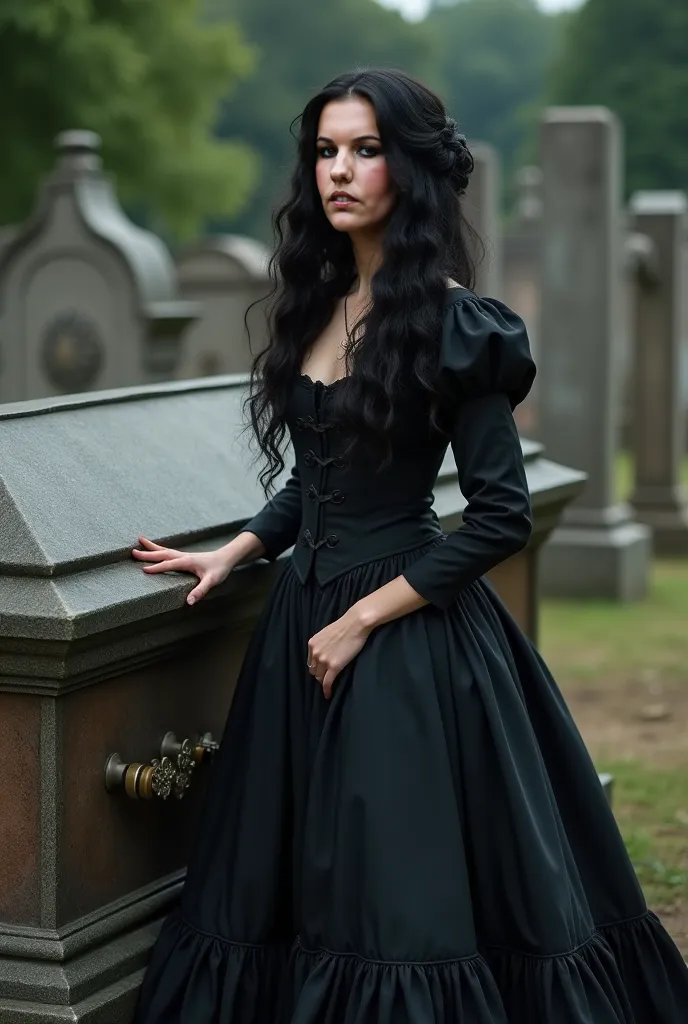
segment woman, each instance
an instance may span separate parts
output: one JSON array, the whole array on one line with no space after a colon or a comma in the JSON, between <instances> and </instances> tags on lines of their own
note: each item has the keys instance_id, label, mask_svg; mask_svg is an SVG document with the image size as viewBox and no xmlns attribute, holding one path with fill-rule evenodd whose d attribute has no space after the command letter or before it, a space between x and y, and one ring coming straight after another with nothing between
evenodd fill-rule
<instances>
[{"instance_id":1,"label":"woman","mask_svg":"<svg viewBox=\"0 0 688 1024\"><path fill-rule=\"evenodd\" d=\"M645 902L590 759L548 670L481 576L527 543L531 526L527 485L512 410L527 394L535 376L524 325L502 302L475 296L459 202L473 165L469 150L436 95L398 71L365 69L335 79L304 108L291 198L277 216L279 290L269 347L255 361L249 404L253 428L268 464L261 478L268 485L284 467L281 451L288 429L296 461L286 485L229 544L214 553L183 554L142 539L134 554L151 573L185 569L200 578L187 599L197 602L238 564L295 548L256 625L240 674L179 911L166 919L143 984L136 1024L678 1024L688 1015L688 972L675 946ZM460 528L445 538L432 511L432 488L449 443L468 505Z\"/></svg>"}]
</instances>

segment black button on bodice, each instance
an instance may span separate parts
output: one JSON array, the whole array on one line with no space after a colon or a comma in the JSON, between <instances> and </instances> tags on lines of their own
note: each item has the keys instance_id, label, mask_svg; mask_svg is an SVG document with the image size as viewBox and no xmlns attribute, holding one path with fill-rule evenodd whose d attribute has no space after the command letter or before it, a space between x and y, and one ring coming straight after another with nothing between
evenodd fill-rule
<instances>
[{"instance_id":1,"label":"black button on bodice","mask_svg":"<svg viewBox=\"0 0 688 1024\"><path fill-rule=\"evenodd\" d=\"M315 452L310 449L304 453L303 460L306 465L311 468L317 465L322 468L326 468L330 466L337 468L344 468L345 464L345 459L342 453L333 456L323 457L318 456Z\"/></svg>"},{"instance_id":2,"label":"black button on bodice","mask_svg":"<svg viewBox=\"0 0 688 1024\"><path fill-rule=\"evenodd\" d=\"M310 503L318 507L330 502L339 506L345 499L345 494L341 489L328 487L328 474L332 469L336 470L344 467L345 461L343 454L338 452L329 453L328 437L326 433L335 424L321 418L321 406L316 392L315 415L298 416L294 421L297 431L311 430L320 437L313 440L313 447L306 450L302 455L303 464L311 469L319 468L320 472L314 475L314 479L306 488L305 495ZM327 519L323 524L319 511L311 523L312 528L317 523L318 529L322 529L322 535L317 540L310 529L305 529L300 536L300 544L315 553L322 547L335 548L341 540L336 533L324 534L327 527Z\"/></svg>"},{"instance_id":3,"label":"black button on bodice","mask_svg":"<svg viewBox=\"0 0 688 1024\"><path fill-rule=\"evenodd\" d=\"M340 504L344 501L345 497L344 493L340 489L336 489L329 493L320 494L314 484L310 484L306 492L308 497L311 502L325 503L331 501L335 504Z\"/></svg>"},{"instance_id":4,"label":"black button on bodice","mask_svg":"<svg viewBox=\"0 0 688 1024\"><path fill-rule=\"evenodd\" d=\"M298 430L310 429L318 433L323 433L334 426L333 424L325 421L319 422L311 415L305 418L300 416L295 419L295 425Z\"/></svg>"},{"instance_id":5,"label":"black button on bodice","mask_svg":"<svg viewBox=\"0 0 688 1024\"><path fill-rule=\"evenodd\" d=\"M339 542L339 537L335 534L330 534L326 537L317 541L314 540L310 530L306 529L301 536L301 544L305 547L309 547L314 551L325 545L330 548L335 547Z\"/></svg>"}]
</instances>

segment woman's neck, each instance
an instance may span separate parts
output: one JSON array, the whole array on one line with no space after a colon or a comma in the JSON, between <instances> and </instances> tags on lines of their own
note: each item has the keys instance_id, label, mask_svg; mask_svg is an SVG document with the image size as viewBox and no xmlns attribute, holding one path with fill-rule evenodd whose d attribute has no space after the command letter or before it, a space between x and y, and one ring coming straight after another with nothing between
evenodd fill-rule
<instances>
[{"instance_id":1,"label":"woman's neck","mask_svg":"<svg viewBox=\"0 0 688 1024\"><path fill-rule=\"evenodd\" d=\"M380 266L382 259L382 236L378 233L373 234L358 234L350 236L357 270L357 277L352 294L359 300L370 298L372 278Z\"/></svg>"}]
</instances>

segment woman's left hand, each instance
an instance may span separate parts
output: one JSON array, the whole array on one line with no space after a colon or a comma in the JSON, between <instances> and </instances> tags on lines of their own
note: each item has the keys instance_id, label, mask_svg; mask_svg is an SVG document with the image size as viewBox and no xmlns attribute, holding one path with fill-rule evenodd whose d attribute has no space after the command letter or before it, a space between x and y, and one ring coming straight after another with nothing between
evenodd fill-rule
<instances>
[{"instance_id":1,"label":"woman's left hand","mask_svg":"<svg viewBox=\"0 0 688 1024\"><path fill-rule=\"evenodd\" d=\"M325 698L330 700L332 693L332 686L337 676L357 655L363 647L371 630L362 624L356 612L352 609L313 636L308 643L308 667L310 672L321 684Z\"/></svg>"}]
</instances>

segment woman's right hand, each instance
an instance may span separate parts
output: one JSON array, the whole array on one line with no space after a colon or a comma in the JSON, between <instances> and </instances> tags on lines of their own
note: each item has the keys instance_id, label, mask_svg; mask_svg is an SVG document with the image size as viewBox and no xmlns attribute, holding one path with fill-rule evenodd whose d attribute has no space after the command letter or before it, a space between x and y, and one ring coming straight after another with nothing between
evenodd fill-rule
<instances>
[{"instance_id":1,"label":"woman's right hand","mask_svg":"<svg viewBox=\"0 0 688 1024\"><path fill-rule=\"evenodd\" d=\"M189 572L198 577L199 584L189 592L186 599L188 604L194 604L208 593L210 589L224 581L234 567L234 563L225 549L194 553L184 552L162 546L144 537L138 537L142 548L132 548L132 556L137 560L148 563L142 567L144 572L151 574L170 571Z\"/></svg>"}]
</instances>

